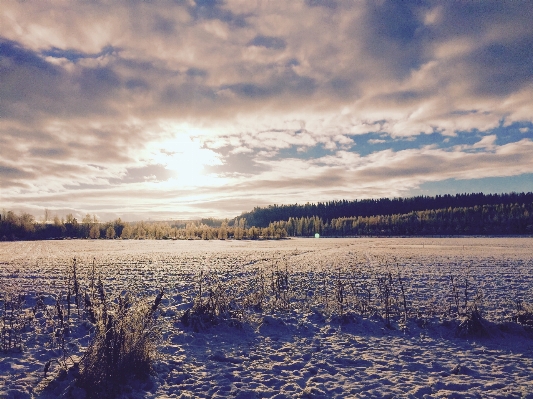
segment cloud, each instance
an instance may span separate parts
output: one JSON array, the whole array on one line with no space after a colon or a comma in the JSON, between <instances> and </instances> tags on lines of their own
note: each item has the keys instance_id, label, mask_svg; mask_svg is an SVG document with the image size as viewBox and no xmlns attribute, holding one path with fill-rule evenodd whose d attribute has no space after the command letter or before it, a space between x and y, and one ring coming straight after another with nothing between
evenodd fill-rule
<instances>
[{"instance_id":1,"label":"cloud","mask_svg":"<svg viewBox=\"0 0 533 399\"><path fill-rule=\"evenodd\" d=\"M103 106L98 113L116 117L123 102L141 116L174 115L196 119L220 117L227 121L235 110L255 115L254 107L277 108L280 103L305 119L309 118L309 107L334 113L343 108L351 111L354 119L364 120L368 105L373 107L374 118L387 119L393 132L411 135L432 128L430 121L448 130L469 128L454 124L442 111L453 112L463 107L453 101L447 106L433 95L437 87L442 100L464 81L482 96L496 90L505 90L502 95L516 93L530 74L527 49L530 43L529 33L496 36L485 14L496 15L497 3L490 3L484 12L472 13L466 22L464 16L455 21L456 13L447 6L422 6L417 2L408 2L399 7L393 2L369 3L368 7L330 7L328 14L321 13L316 6L325 4L311 1L309 8L294 5L283 8L281 15L268 6L245 12L247 23L237 29L231 22L238 13L232 4L198 2L191 7L184 3L165 9L156 5L136 4L127 9L128 18L117 22L123 33L116 36L116 29L102 29L100 46L82 46L81 42L95 42L89 30L70 27L68 38L64 32L66 28L60 21L43 21L37 18L35 24L46 27L54 39L35 44L35 36L18 36L8 29L6 33L20 40L17 45L28 52L34 51L32 62L44 62L38 55L71 61L61 68L49 63L46 68L54 68L62 76L57 87L65 86L62 106L68 105L66 111L77 103L86 112L99 103ZM454 42L469 41L473 29L478 45L471 40L467 54L442 55L442 46L454 47ZM519 6L498 11L497 24L503 32L518 15ZM281 56L250 52L249 47L285 50ZM405 116L415 114L422 104L437 102L434 108L424 112L424 119ZM131 25L142 12L152 23L142 23L132 31ZM85 5L86 17L94 19L98 14L98 7ZM494 110L489 117L497 122L505 112ZM269 28L268 21L275 15L278 20L275 30ZM18 21L24 21L20 8L12 7ZM456 36L451 36L444 26L458 30ZM279 34L257 34L259 29ZM124 3L118 3L116 11L125 9ZM58 46L58 38L64 38L63 46ZM305 17L296 19L296 13L304 13ZM68 89L79 88L78 94ZM105 16L110 24L112 16ZM92 63L79 65L83 61Z\"/></svg>"},{"instance_id":2,"label":"cloud","mask_svg":"<svg viewBox=\"0 0 533 399\"><path fill-rule=\"evenodd\" d=\"M525 139L518 142L497 146L491 151L474 152L446 150L431 148L412 149L395 152L389 150L379 151L363 157L348 151L338 151L334 154L311 160L290 158L281 160L273 158L258 161L253 158L242 159L243 173L228 174L224 169L214 171L225 175L226 182L215 187L208 185L180 189L173 185L162 187L160 182L143 178L151 174L166 173L163 168L154 166L129 171L124 180L128 185L110 185L106 187L71 187L67 192L45 193L24 196L24 201L31 203L52 203L65 208L69 206L79 209L87 209L83 204L89 201L94 208L109 209L114 202L128 198L129 213L133 215L148 215L147 204L156 207L160 213L171 217L173 206L205 213L208 208L210 215L224 215L229 217L236 212L235 206L241 206L243 210L251 209L250 204L280 203L288 196L293 202L326 201L332 198L343 198L354 192L364 197L399 196L427 182L449 179L476 179L492 176L509 176L531 172L533 165L533 141ZM214 212L215 207L227 204L225 212ZM14 193L14 196L5 196L9 202L22 199ZM260 168L254 170L253 162Z\"/></svg>"},{"instance_id":3,"label":"cloud","mask_svg":"<svg viewBox=\"0 0 533 399\"><path fill-rule=\"evenodd\" d=\"M338 5L336 0L306 0L305 2L308 6L313 7L323 7L332 9L336 9Z\"/></svg>"},{"instance_id":4,"label":"cloud","mask_svg":"<svg viewBox=\"0 0 533 399\"><path fill-rule=\"evenodd\" d=\"M42 51L41 54L45 57L49 57L57 59L65 59L71 62L75 63L80 60L87 59L96 59L110 55L111 55L119 49L116 49L111 46L105 46L100 52L92 54L88 53L84 53L74 49L62 49L55 47Z\"/></svg>"},{"instance_id":5,"label":"cloud","mask_svg":"<svg viewBox=\"0 0 533 399\"><path fill-rule=\"evenodd\" d=\"M258 35L247 44L253 46L264 47L269 49L282 50L286 48L286 43L284 39L276 37L268 36Z\"/></svg>"},{"instance_id":6,"label":"cloud","mask_svg":"<svg viewBox=\"0 0 533 399\"><path fill-rule=\"evenodd\" d=\"M495 148L494 144L497 139L497 135L490 135L484 137L478 142L473 145L473 148L483 148L488 150L491 149Z\"/></svg>"},{"instance_id":7,"label":"cloud","mask_svg":"<svg viewBox=\"0 0 533 399\"><path fill-rule=\"evenodd\" d=\"M40 207L43 202L72 209L64 199L71 195L78 209L89 209L85 198L98 198L97 205L110 212L116 201L127 202L137 216L161 206L158 215L180 208L186 215L222 207L230 212L229 204L243 196L256 204L288 201L370 196L399 195L425 182L488 176L517 175L530 168L531 142L528 128L533 104L533 29L530 22L533 6L530 2L425 2L415 1L345 2L329 0L278 3L205 0L169 2L77 2L7 2L0 17L0 145L2 200L8 206ZM166 205L158 200L182 194L185 200ZM143 191L143 201L129 200L136 190ZM188 192L196 187L200 200ZM448 149L440 145L446 140L451 141ZM429 144L419 137L436 140ZM269 200L258 194L267 191Z\"/></svg>"}]
</instances>

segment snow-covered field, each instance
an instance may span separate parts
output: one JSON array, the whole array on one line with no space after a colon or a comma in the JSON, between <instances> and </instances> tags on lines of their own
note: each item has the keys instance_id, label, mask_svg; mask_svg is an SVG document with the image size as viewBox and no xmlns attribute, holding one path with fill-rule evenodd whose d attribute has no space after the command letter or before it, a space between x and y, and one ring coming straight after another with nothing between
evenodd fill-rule
<instances>
[{"instance_id":1,"label":"snow-covered field","mask_svg":"<svg viewBox=\"0 0 533 399\"><path fill-rule=\"evenodd\" d=\"M153 295L163 286L165 293L159 318L163 328L159 359L155 362L153 376L147 381L133 381L121 390L122 397L175 398L247 398L448 397L533 398L533 337L531 330L511 321L521 303L533 303L533 238L363 238L354 239L293 239L281 241L56 241L0 243L0 314L6 316L5 300L21 293L24 326L20 332L21 346L0 354L0 398L23 398L84 397L85 391L69 387L69 376L59 377L61 366L54 361L45 377L44 368L48 361L62 356L46 311L34 311L38 294L51 314L59 294L64 299L69 268L75 257L81 284L86 286L92 264L101 274L107 291L118 293L124 290ZM191 307L201 285L205 297L210 289L220 288L240 317L216 319L216 323L183 324L180 317ZM68 365L81 357L91 338L91 326L72 307L72 326L67 338ZM466 302L468 308L478 307L486 321L481 335L459 336L460 311ZM245 306L242 299L262 286L261 306ZM388 286L391 328L386 327L385 291Z\"/></svg>"}]
</instances>

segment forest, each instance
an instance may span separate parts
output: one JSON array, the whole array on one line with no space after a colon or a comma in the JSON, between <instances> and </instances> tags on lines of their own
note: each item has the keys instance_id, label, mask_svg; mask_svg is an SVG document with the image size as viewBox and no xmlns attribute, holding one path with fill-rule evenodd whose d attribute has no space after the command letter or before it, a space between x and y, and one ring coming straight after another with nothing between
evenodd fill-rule
<instances>
[{"instance_id":1,"label":"forest","mask_svg":"<svg viewBox=\"0 0 533 399\"><path fill-rule=\"evenodd\" d=\"M22 240L103 238L140 239L281 239L289 237L308 237L317 234L324 237L387 236L439 236L462 235L533 235L533 193L511 193L507 194L470 194L354 201L337 201L316 204L271 206L264 208L257 208L232 220L202 219L197 221L155 222L124 222L119 218L113 221L101 222L96 216L88 214L79 222L71 213L66 218L52 217L47 210L42 221L38 221L29 213L2 212L0 223L0 241Z\"/></svg>"},{"instance_id":2,"label":"forest","mask_svg":"<svg viewBox=\"0 0 533 399\"><path fill-rule=\"evenodd\" d=\"M271 205L267 207L256 207L250 212L243 213L237 218L245 218L251 226L266 227L272 222L294 218L307 218L318 217L324 220L329 220L348 217L368 217L381 215L386 216L391 215L404 215L419 211L455 208L472 208L476 206L495 205L527 204L533 202L533 193L523 193L488 194L478 193L450 195L422 196L399 198L364 199L351 201L343 200L336 201L289 205Z\"/></svg>"}]
</instances>

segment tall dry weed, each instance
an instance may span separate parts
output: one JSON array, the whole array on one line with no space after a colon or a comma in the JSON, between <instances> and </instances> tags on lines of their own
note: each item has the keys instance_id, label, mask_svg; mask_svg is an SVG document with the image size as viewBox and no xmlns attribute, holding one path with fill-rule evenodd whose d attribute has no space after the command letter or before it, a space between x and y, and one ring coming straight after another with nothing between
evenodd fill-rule
<instances>
[{"instance_id":1,"label":"tall dry weed","mask_svg":"<svg viewBox=\"0 0 533 399\"><path fill-rule=\"evenodd\" d=\"M80 362L78 385L85 389L90 397L104 397L107 393L111 393L130 378L144 378L150 373L153 362L157 356L157 347L161 334L156 313L161 303L164 293L162 289L151 303L144 299L135 300L128 294L119 296L116 303L109 300L100 278L98 282L99 300L98 309L92 313L96 320L94 336Z\"/></svg>"}]
</instances>

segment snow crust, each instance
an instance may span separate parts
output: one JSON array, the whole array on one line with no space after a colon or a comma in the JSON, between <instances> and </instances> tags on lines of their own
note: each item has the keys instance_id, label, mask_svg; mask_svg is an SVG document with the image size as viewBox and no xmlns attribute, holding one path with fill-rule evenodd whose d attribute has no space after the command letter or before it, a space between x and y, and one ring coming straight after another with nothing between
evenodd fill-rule
<instances>
[{"instance_id":1,"label":"snow crust","mask_svg":"<svg viewBox=\"0 0 533 399\"><path fill-rule=\"evenodd\" d=\"M26 309L33 307L38 293L43 293L46 306L53 306L55 297L63 289L68 267L76 257L83 282L93 261L103 275L106 287L112 291L133 290L151 295L162 286L166 291L161 312L163 336L153 374L148 381L133 381L122 389L120 397L137 398L327 398L368 397L457 398L500 397L533 398L533 338L530 330L510 321L517 302L533 303L533 238L359 238L355 239L294 239L279 241L89 241L83 240L0 243L0 289L4 292L16 291L24 294ZM422 312L402 324L397 317L387 329L382 316L376 313L363 316L354 313L341 317L335 312L318 307L294 305L291 309L249 312L238 322L224 321L197 331L181 322L180 317L193 303L197 272L211 273L240 291L245 289L249 277L261 269L267 274L275 268L284 268L290 272L290 283L301 296L301 303L320 296L320 279L315 276L316 286L304 285L321 271L334 273L347 267L360 272L387 270L401 273L409 284L409 306ZM72 375L61 373L59 365L52 361L48 374L44 375L44 364L60 355L47 328L45 315L36 312L32 326L23 335L23 350L0 353L0 398L84 397L85 392L72 386ZM479 303L488 327L486 336L463 338L456 335L457 323L445 313L454 301L450 296L449 274L468 277L482 296ZM90 339L91 325L73 312L73 327L67 340L72 364L82 355Z\"/></svg>"}]
</instances>

